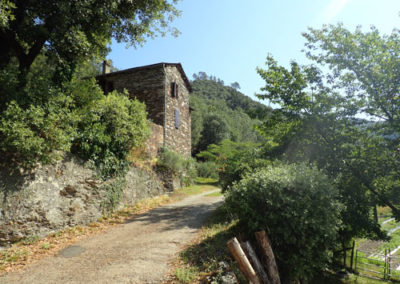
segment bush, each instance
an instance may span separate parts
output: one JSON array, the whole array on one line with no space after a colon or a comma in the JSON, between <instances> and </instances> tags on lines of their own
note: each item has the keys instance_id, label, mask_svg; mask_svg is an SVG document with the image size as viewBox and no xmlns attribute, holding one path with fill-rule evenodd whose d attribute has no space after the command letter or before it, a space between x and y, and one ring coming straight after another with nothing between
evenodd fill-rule
<instances>
[{"instance_id":1,"label":"bush","mask_svg":"<svg viewBox=\"0 0 400 284\"><path fill-rule=\"evenodd\" d=\"M282 276L286 276L290 279L307 279L327 266L332 257L331 250L336 244L340 222L340 205L338 201L338 191L331 183L325 174L314 167L310 168L303 164L297 165L288 165L268 166L246 176L239 182L235 184L226 193L226 203L231 212L237 216L248 233L264 229L270 237L273 249L278 261L278 265Z\"/></svg>"},{"instance_id":2,"label":"bush","mask_svg":"<svg viewBox=\"0 0 400 284\"><path fill-rule=\"evenodd\" d=\"M248 172L254 171L254 169L270 164L269 160L262 159L263 154L262 149L258 144L252 143L239 143L228 140L224 140L218 145L213 144L209 145L206 151L199 152L196 157L204 159L207 161L213 161L216 165L217 171L219 175L219 181L223 191L227 190L235 181L238 181Z\"/></svg>"},{"instance_id":3,"label":"bush","mask_svg":"<svg viewBox=\"0 0 400 284\"><path fill-rule=\"evenodd\" d=\"M0 114L0 149L3 159L13 160L17 163L23 166L28 167L32 166L38 162L48 163L61 155L60 151L69 151L72 140L76 134L75 127L76 119L70 110L71 100L62 94L51 98L45 105L41 106L31 105L25 109L21 107L14 101L8 104L7 108Z\"/></svg>"},{"instance_id":4,"label":"bush","mask_svg":"<svg viewBox=\"0 0 400 284\"><path fill-rule=\"evenodd\" d=\"M187 186L193 183L195 178L197 177L196 162L192 157L184 157L177 153L166 148L162 148L161 152L157 161L157 166L164 168L170 171L175 175L179 177L185 186Z\"/></svg>"},{"instance_id":5,"label":"bush","mask_svg":"<svg viewBox=\"0 0 400 284\"><path fill-rule=\"evenodd\" d=\"M148 136L149 129L146 117L145 105L136 100L129 99L126 95L114 92L105 96L88 106L82 115L79 129L78 138L75 140L73 150L83 158L92 161L98 170L102 178L107 179L126 169L128 165L126 158L127 155L132 148L141 146Z\"/></svg>"},{"instance_id":6,"label":"bush","mask_svg":"<svg viewBox=\"0 0 400 284\"><path fill-rule=\"evenodd\" d=\"M196 165L197 173L199 177L209 178L218 179L218 175L217 166L215 162L207 161L205 162L197 162Z\"/></svg>"}]
</instances>

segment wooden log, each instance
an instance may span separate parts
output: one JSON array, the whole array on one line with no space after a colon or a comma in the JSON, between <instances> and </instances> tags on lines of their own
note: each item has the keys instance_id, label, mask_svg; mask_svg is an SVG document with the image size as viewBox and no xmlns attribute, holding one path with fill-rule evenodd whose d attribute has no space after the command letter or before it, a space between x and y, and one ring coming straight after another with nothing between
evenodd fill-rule
<instances>
[{"instance_id":1,"label":"wooden log","mask_svg":"<svg viewBox=\"0 0 400 284\"><path fill-rule=\"evenodd\" d=\"M264 269L261 262L260 261L255 252L249 241L245 241L247 242L240 243L245 253L257 274L259 278L263 284L271 284L268 278L267 274Z\"/></svg>"},{"instance_id":2,"label":"wooden log","mask_svg":"<svg viewBox=\"0 0 400 284\"><path fill-rule=\"evenodd\" d=\"M272 284L280 284L280 278L278 269L276 263L273 251L271 246L270 241L265 231L260 231L255 233L256 239L261 249L263 255L264 265L266 271L270 282Z\"/></svg>"},{"instance_id":3,"label":"wooden log","mask_svg":"<svg viewBox=\"0 0 400 284\"><path fill-rule=\"evenodd\" d=\"M249 282L249 283L256 284L261 284L261 283L254 270L242 249L237 239L236 238L232 238L227 242L227 246L230 251L237 262L239 266L240 269Z\"/></svg>"}]
</instances>

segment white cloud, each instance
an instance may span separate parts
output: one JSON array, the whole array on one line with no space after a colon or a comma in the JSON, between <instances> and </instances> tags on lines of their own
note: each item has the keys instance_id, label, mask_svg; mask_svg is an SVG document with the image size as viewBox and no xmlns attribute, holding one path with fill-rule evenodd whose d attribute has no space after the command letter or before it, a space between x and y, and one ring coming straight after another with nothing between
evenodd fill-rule
<instances>
[{"instance_id":1,"label":"white cloud","mask_svg":"<svg viewBox=\"0 0 400 284\"><path fill-rule=\"evenodd\" d=\"M345 7L350 1L351 0L331 0L330 2L325 8L318 18L319 22L326 23L330 23Z\"/></svg>"}]
</instances>

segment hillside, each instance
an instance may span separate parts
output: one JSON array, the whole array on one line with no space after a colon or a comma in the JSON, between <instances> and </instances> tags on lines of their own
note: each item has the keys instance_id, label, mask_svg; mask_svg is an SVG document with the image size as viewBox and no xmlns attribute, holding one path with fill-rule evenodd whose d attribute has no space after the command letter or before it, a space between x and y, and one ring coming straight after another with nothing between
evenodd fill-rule
<instances>
[{"instance_id":1,"label":"hillside","mask_svg":"<svg viewBox=\"0 0 400 284\"><path fill-rule=\"evenodd\" d=\"M253 100L239 91L239 84L234 83L230 86L226 86L223 81L212 76L207 76L204 72L200 72L198 75L194 75L194 80L191 82L193 90L190 99L191 106L194 110L192 113L192 150L194 155L202 150L206 149L209 144L217 143L225 139L229 139L238 142L258 142L261 138L254 129L254 126L260 123L261 119L270 114L271 108Z\"/></svg>"}]
</instances>

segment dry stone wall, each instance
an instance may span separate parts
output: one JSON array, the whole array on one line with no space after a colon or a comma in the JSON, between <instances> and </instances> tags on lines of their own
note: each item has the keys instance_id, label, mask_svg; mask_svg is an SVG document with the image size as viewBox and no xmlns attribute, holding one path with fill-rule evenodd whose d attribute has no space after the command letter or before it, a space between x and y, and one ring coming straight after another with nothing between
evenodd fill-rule
<instances>
[{"instance_id":1,"label":"dry stone wall","mask_svg":"<svg viewBox=\"0 0 400 284\"><path fill-rule=\"evenodd\" d=\"M189 97L188 82L184 81L183 76L186 78L182 70L178 69L177 64L171 64L165 63L129 69L121 71L98 76L99 83L106 92L110 91L114 89L120 91L126 89L132 98L136 98L146 104L149 119L156 124L163 127L163 145L174 151L189 157L191 153L191 122L189 104ZM171 86L172 83L176 84L178 90L175 95Z\"/></svg>"},{"instance_id":2,"label":"dry stone wall","mask_svg":"<svg viewBox=\"0 0 400 284\"><path fill-rule=\"evenodd\" d=\"M150 137L147 139L146 144L146 155L152 158L157 157L159 151L163 146L163 135L164 127L153 123L151 125L152 131Z\"/></svg>"},{"instance_id":3,"label":"dry stone wall","mask_svg":"<svg viewBox=\"0 0 400 284\"><path fill-rule=\"evenodd\" d=\"M145 103L149 119L153 122L159 125L164 125L164 75L163 68L142 68L144 69L139 69L129 72L118 72L107 74L101 77L102 83L106 91L110 91L109 86L116 90L121 92L125 89L127 90L131 98L136 98L140 101Z\"/></svg>"},{"instance_id":4,"label":"dry stone wall","mask_svg":"<svg viewBox=\"0 0 400 284\"><path fill-rule=\"evenodd\" d=\"M175 66L166 66L166 79L167 81L166 86L166 104L165 143L167 147L186 156L191 156L191 121L189 105L189 93L187 89L180 73ZM172 93L171 83L176 83L178 86L177 96L173 96ZM178 113L179 118L179 127L176 127L176 113Z\"/></svg>"},{"instance_id":5,"label":"dry stone wall","mask_svg":"<svg viewBox=\"0 0 400 284\"><path fill-rule=\"evenodd\" d=\"M103 215L103 205L108 193L104 189L102 182L96 179L94 172L83 165L82 161L72 156L68 157L54 165L40 166L33 172L13 172L8 169L0 169L0 247L30 236L43 236L61 229L78 225L85 225L98 219ZM126 205L133 204L141 199L162 194L170 190L168 177L162 176L151 170L144 170L137 168L131 168L126 176L126 184L119 207Z\"/></svg>"}]
</instances>

